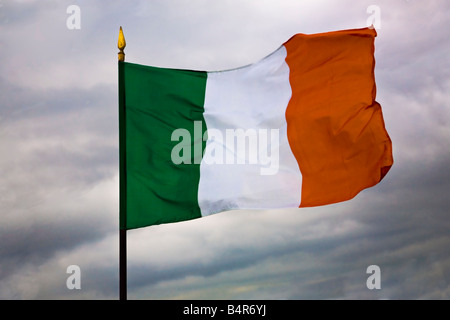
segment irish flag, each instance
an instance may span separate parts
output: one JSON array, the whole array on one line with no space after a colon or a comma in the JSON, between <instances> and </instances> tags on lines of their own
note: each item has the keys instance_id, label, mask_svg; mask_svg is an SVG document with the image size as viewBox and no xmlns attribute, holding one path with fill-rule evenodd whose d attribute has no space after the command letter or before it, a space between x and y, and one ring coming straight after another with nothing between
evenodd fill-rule
<instances>
[{"instance_id":1,"label":"irish flag","mask_svg":"<svg viewBox=\"0 0 450 320\"><path fill-rule=\"evenodd\" d=\"M374 41L376 34L375 29L366 28L308 35L296 34L271 54L260 61L237 69L213 72L158 68L119 61L119 103L121 195L121 229L132 229L152 225L189 220L233 209L264 209L321 206L351 199L364 189L376 185L385 175L393 163L391 140L385 128L381 107L375 100L376 88L374 73Z\"/></svg>"}]
</instances>

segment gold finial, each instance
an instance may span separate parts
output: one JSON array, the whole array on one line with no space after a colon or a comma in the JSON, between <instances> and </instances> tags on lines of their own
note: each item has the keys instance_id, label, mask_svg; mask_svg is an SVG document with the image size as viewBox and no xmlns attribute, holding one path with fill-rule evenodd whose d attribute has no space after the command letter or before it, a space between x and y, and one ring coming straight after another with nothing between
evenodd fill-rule
<instances>
[{"instance_id":1,"label":"gold finial","mask_svg":"<svg viewBox=\"0 0 450 320\"><path fill-rule=\"evenodd\" d=\"M125 55L124 51L123 51L126 45L126 43L124 35L122 29L122 27L120 26L118 42L118 47L120 51L119 50L118 56L118 60L120 61L124 61L125 59Z\"/></svg>"}]
</instances>

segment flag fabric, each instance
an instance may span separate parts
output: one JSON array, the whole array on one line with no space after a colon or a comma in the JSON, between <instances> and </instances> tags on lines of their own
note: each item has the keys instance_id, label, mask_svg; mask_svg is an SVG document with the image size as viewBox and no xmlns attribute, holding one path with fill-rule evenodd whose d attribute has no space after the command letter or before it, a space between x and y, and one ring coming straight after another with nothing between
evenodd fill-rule
<instances>
[{"instance_id":1,"label":"flag fabric","mask_svg":"<svg viewBox=\"0 0 450 320\"><path fill-rule=\"evenodd\" d=\"M366 28L315 34L296 34L262 61L237 69L213 72L158 68L119 61L119 69L121 180L121 229L133 229L151 225L189 220L232 209L262 209L317 206L335 203L351 199L364 189L374 186L384 177L393 163L391 140L385 128L381 107L375 100L376 95L374 47L375 29Z\"/></svg>"}]
</instances>

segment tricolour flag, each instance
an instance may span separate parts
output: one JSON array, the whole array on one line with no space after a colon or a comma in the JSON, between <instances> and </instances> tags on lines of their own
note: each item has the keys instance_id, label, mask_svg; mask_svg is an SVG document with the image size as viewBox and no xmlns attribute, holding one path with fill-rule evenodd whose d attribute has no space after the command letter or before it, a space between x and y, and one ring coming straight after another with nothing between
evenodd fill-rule
<instances>
[{"instance_id":1,"label":"tricolour flag","mask_svg":"<svg viewBox=\"0 0 450 320\"><path fill-rule=\"evenodd\" d=\"M391 141L385 127L380 105L375 101L376 89L374 74L374 47L375 29L365 28L309 35L297 34L261 61L238 69L216 72L209 72L159 68L123 62L119 62L121 179L121 229L131 229L157 224L183 221L233 209L262 209L317 206L341 202L355 197L361 190L376 185L385 175L393 163Z\"/></svg>"}]
</instances>

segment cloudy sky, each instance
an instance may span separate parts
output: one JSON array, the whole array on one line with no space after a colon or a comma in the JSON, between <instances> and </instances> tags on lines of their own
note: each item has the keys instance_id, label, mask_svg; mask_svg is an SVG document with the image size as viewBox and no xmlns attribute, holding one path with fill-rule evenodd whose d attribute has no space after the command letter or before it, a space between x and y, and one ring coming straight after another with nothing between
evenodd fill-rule
<instances>
[{"instance_id":1,"label":"cloudy sky","mask_svg":"<svg viewBox=\"0 0 450 320\"><path fill-rule=\"evenodd\" d=\"M128 299L450 299L450 293L450 169L450 50L448 21L450 2L446 0L338 0L281 0L156 0L148 1L52 0L0 0L0 299L118 299L118 182L117 39L119 26L123 26L127 42L126 61L155 66L213 71L238 67L257 61L272 52L295 33L314 33L367 26L374 16L367 10L370 5L377 5L380 17L376 49L377 100L382 105L387 129L393 142L395 165L380 184L364 191L350 201L318 208L263 211L233 211L187 222L148 227L128 232ZM69 290L66 285L69 265L78 265L81 270L81 290ZM381 290L369 290L366 284L370 264L381 268ZM67 7L77 5L80 9L80 29L69 29Z\"/></svg>"}]
</instances>

